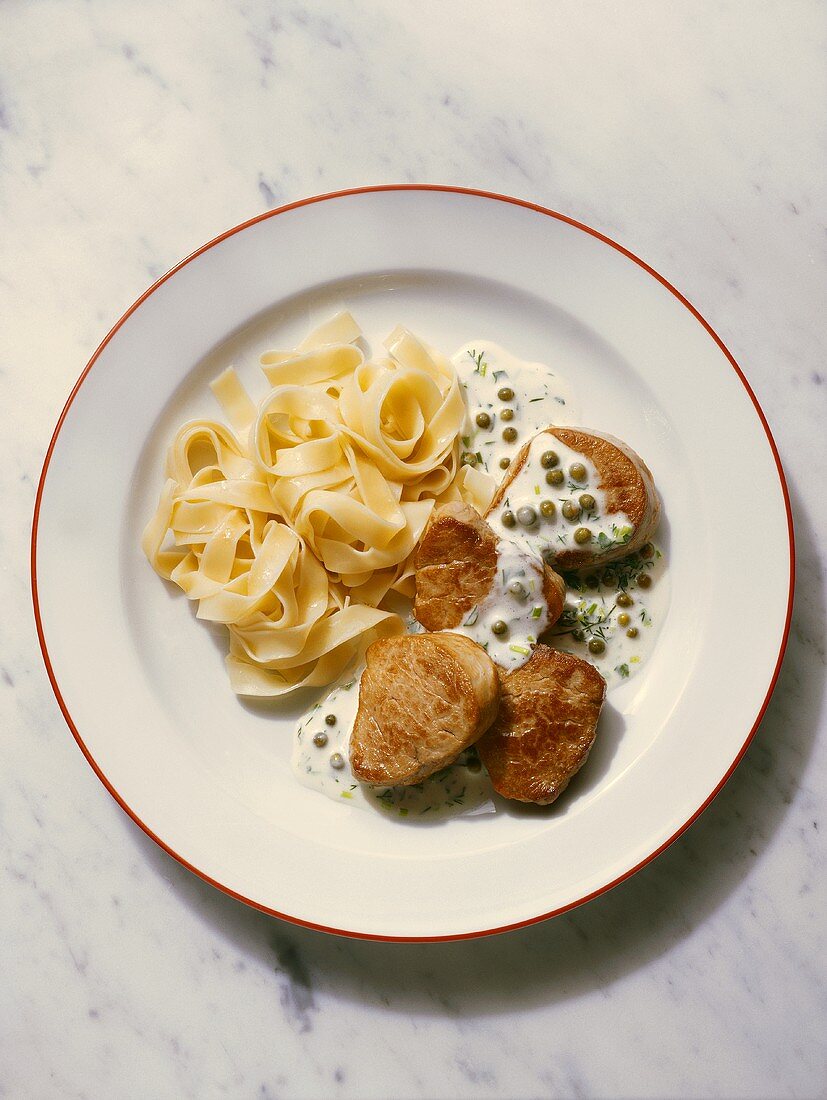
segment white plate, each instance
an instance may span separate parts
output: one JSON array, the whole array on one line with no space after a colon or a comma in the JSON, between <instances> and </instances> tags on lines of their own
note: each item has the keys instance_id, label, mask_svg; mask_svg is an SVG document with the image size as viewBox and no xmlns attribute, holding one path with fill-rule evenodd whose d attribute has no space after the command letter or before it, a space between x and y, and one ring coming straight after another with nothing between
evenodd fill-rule
<instances>
[{"instance_id":1,"label":"white plate","mask_svg":"<svg viewBox=\"0 0 827 1100\"><path fill-rule=\"evenodd\" d=\"M47 453L35 514L32 563L35 606L43 652L57 698L76 739L108 790L149 835L189 868L234 896L298 923L365 937L431 939L483 934L541 919L593 897L646 863L684 829L717 792L743 753L766 707L783 654L792 600L792 530L784 478L767 424L735 362L703 319L666 281L621 247L565 217L512 199L450 189L413 187L363 190L308 200L244 224L205 246L151 288L105 338L70 397ZM237 701L223 669L223 641L195 620L189 603L155 576L139 552L139 533L160 491L163 448L186 415L215 411L205 383L233 359L244 370L267 345L285 346L345 303L373 339L402 322L445 351L483 335L524 357L554 364L578 386L587 424L625 438L650 464L664 499L672 588L671 608L650 665L611 695L592 757L567 794L550 811L519 810L425 826L338 805L296 784L289 767L293 703L274 709Z\"/></svg>"}]
</instances>

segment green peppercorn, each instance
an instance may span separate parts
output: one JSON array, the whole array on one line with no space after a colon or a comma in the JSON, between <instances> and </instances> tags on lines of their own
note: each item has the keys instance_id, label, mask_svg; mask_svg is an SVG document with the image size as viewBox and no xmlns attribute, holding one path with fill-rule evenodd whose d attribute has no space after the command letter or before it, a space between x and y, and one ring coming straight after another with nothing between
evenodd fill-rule
<instances>
[{"instance_id":1,"label":"green peppercorn","mask_svg":"<svg viewBox=\"0 0 827 1100\"><path fill-rule=\"evenodd\" d=\"M337 770L341 770L345 765L345 759L341 753L336 752L330 756L330 766Z\"/></svg>"},{"instance_id":2,"label":"green peppercorn","mask_svg":"<svg viewBox=\"0 0 827 1100\"><path fill-rule=\"evenodd\" d=\"M631 639L638 637L638 629L635 627L630 627L626 632L627 637Z\"/></svg>"},{"instance_id":3,"label":"green peppercorn","mask_svg":"<svg viewBox=\"0 0 827 1100\"><path fill-rule=\"evenodd\" d=\"M491 625L491 629L494 634L498 636L501 636L507 633L508 628L506 623L502 620L495 620Z\"/></svg>"},{"instance_id":4,"label":"green peppercorn","mask_svg":"<svg viewBox=\"0 0 827 1100\"><path fill-rule=\"evenodd\" d=\"M544 452L541 456L541 464L543 468L548 469L555 467L559 464L559 456L552 450Z\"/></svg>"},{"instance_id":5,"label":"green peppercorn","mask_svg":"<svg viewBox=\"0 0 827 1100\"><path fill-rule=\"evenodd\" d=\"M597 589L600 585L600 581L598 577L594 575L588 575L585 580L586 587L590 589Z\"/></svg>"},{"instance_id":6,"label":"green peppercorn","mask_svg":"<svg viewBox=\"0 0 827 1100\"><path fill-rule=\"evenodd\" d=\"M564 475L562 471L558 469L559 470L552 470L546 473L545 478L546 482L550 485L558 486L562 484L564 479Z\"/></svg>"},{"instance_id":7,"label":"green peppercorn","mask_svg":"<svg viewBox=\"0 0 827 1100\"><path fill-rule=\"evenodd\" d=\"M530 527L537 523L538 517L536 509L530 505L524 505L517 509L516 517L521 526Z\"/></svg>"},{"instance_id":8,"label":"green peppercorn","mask_svg":"<svg viewBox=\"0 0 827 1100\"><path fill-rule=\"evenodd\" d=\"M544 518L553 518L556 513L556 506L552 500L543 500L540 505L540 511Z\"/></svg>"},{"instance_id":9,"label":"green peppercorn","mask_svg":"<svg viewBox=\"0 0 827 1100\"><path fill-rule=\"evenodd\" d=\"M514 397L514 391L509 387L505 386L498 389L498 398L502 401L511 401Z\"/></svg>"},{"instance_id":10,"label":"green peppercorn","mask_svg":"<svg viewBox=\"0 0 827 1100\"><path fill-rule=\"evenodd\" d=\"M502 457L499 462L499 467L504 470L508 468L511 460L507 457Z\"/></svg>"},{"instance_id":11,"label":"green peppercorn","mask_svg":"<svg viewBox=\"0 0 827 1100\"><path fill-rule=\"evenodd\" d=\"M332 726L336 724L337 719L335 714L328 714L325 718L325 722L328 726Z\"/></svg>"},{"instance_id":12,"label":"green peppercorn","mask_svg":"<svg viewBox=\"0 0 827 1100\"><path fill-rule=\"evenodd\" d=\"M506 408L500 411L500 419L505 422L513 420L514 416L514 410L510 408Z\"/></svg>"},{"instance_id":13,"label":"green peppercorn","mask_svg":"<svg viewBox=\"0 0 827 1100\"><path fill-rule=\"evenodd\" d=\"M633 600L626 592L622 592L617 596L616 601L617 605L625 608L633 605Z\"/></svg>"},{"instance_id":14,"label":"green peppercorn","mask_svg":"<svg viewBox=\"0 0 827 1100\"><path fill-rule=\"evenodd\" d=\"M578 519L581 511L579 505L573 501L569 500L563 503L562 508L563 516L570 521L574 521Z\"/></svg>"},{"instance_id":15,"label":"green peppercorn","mask_svg":"<svg viewBox=\"0 0 827 1100\"><path fill-rule=\"evenodd\" d=\"M642 574L637 581L638 586L642 588L647 589L651 586L652 582L652 577L648 574Z\"/></svg>"},{"instance_id":16,"label":"green peppercorn","mask_svg":"<svg viewBox=\"0 0 827 1100\"><path fill-rule=\"evenodd\" d=\"M581 495L579 498L580 506L586 511L594 511L596 504L596 499L590 494L586 493Z\"/></svg>"},{"instance_id":17,"label":"green peppercorn","mask_svg":"<svg viewBox=\"0 0 827 1100\"><path fill-rule=\"evenodd\" d=\"M481 412L476 415L475 419L477 426L483 429L487 429L491 427L491 416L485 412Z\"/></svg>"},{"instance_id":18,"label":"green peppercorn","mask_svg":"<svg viewBox=\"0 0 827 1100\"><path fill-rule=\"evenodd\" d=\"M587 528L581 527L575 530L574 535L574 541L579 544L584 544L591 541L592 535L591 531Z\"/></svg>"},{"instance_id":19,"label":"green peppercorn","mask_svg":"<svg viewBox=\"0 0 827 1100\"><path fill-rule=\"evenodd\" d=\"M517 438L518 433L516 429L512 427L508 427L503 430L502 437L506 442L514 442Z\"/></svg>"},{"instance_id":20,"label":"green peppercorn","mask_svg":"<svg viewBox=\"0 0 827 1100\"><path fill-rule=\"evenodd\" d=\"M605 650L605 644L603 640L599 638L593 638L589 641L588 648L592 654L602 654Z\"/></svg>"},{"instance_id":21,"label":"green peppercorn","mask_svg":"<svg viewBox=\"0 0 827 1100\"><path fill-rule=\"evenodd\" d=\"M318 747L324 747L328 742L328 734L322 731L315 734L312 739L314 744Z\"/></svg>"},{"instance_id":22,"label":"green peppercorn","mask_svg":"<svg viewBox=\"0 0 827 1100\"><path fill-rule=\"evenodd\" d=\"M461 465L476 466L477 462L477 458L475 453L466 451L461 454Z\"/></svg>"},{"instance_id":23,"label":"green peppercorn","mask_svg":"<svg viewBox=\"0 0 827 1100\"><path fill-rule=\"evenodd\" d=\"M654 548L653 543L649 542L642 547L640 551L640 556L645 559L649 559L653 557L654 553Z\"/></svg>"},{"instance_id":24,"label":"green peppercorn","mask_svg":"<svg viewBox=\"0 0 827 1100\"><path fill-rule=\"evenodd\" d=\"M506 509L501 515L501 521L504 527L508 528L512 528L516 526L516 518L513 511Z\"/></svg>"},{"instance_id":25,"label":"green peppercorn","mask_svg":"<svg viewBox=\"0 0 827 1100\"><path fill-rule=\"evenodd\" d=\"M569 468L569 472L572 478L577 481L584 481L587 476L587 471L585 466L581 463L575 463Z\"/></svg>"},{"instance_id":26,"label":"green peppercorn","mask_svg":"<svg viewBox=\"0 0 827 1100\"><path fill-rule=\"evenodd\" d=\"M619 614L617 620L619 626L624 627L628 626L631 620L629 615L625 612Z\"/></svg>"}]
</instances>

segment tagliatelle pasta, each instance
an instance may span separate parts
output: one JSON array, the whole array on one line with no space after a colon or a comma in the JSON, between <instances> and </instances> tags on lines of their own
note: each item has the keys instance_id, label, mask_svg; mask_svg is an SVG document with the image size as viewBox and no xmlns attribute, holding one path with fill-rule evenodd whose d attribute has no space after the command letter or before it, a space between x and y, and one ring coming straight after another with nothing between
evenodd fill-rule
<instances>
[{"instance_id":1,"label":"tagliatelle pasta","mask_svg":"<svg viewBox=\"0 0 827 1100\"><path fill-rule=\"evenodd\" d=\"M300 687L328 685L377 638L403 631L402 619L383 605L391 591L412 595L412 556L436 501L463 498L483 512L493 495L494 482L485 472L459 464L459 441L467 411L453 363L400 327L386 340L387 357L366 359L360 330L350 314L344 311L312 332L296 350L266 352L260 362L270 389L257 405L230 367L210 386L228 421L195 420L181 426L167 454L167 479L156 512L143 533L142 548L156 571L198 602L198 618L227 625L230 637L227 666L233 690L244 695L279 695Z\"/></svg>"}]
</instances>

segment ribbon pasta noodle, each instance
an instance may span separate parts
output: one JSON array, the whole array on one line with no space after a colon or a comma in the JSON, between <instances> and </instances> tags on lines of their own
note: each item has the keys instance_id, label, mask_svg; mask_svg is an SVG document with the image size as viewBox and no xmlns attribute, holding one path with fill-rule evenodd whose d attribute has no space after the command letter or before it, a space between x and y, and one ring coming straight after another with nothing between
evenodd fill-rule
<instances>
[{"instance_id":1,"label":"ribbon pasta noodle","mask_svg":"<svg viewBox=\"0 0 827 1100\"><path fill-rule=\"evenodd\" d=\"M268 351L260 359L269 390L257 405L230 367L210 385L229 423L206 420L189 421L179 429L166 455L166 481L155 513L143 533L142 547L153 568L198 604L197 618L226 625L229 633L228 673L233 691L245 695L276 696L299 688L329 685L378 637L403 632L402 618L384 606L390 592L413 595L413 554L437 501L463 498L484 512L495 488L487 473L459 463L459 441L467 410L453 363L400 327L385 341L386 357L365 358L360 330L351 315L343 311L313 331L294 351Z\"/></svg>"}]
</instances>

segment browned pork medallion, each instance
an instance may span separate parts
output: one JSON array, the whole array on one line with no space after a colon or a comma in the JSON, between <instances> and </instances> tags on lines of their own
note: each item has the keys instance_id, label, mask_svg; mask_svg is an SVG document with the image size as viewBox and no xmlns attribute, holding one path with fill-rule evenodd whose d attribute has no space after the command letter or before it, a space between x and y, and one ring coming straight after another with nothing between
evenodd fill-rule
<instances>
[{"instance_id":1,"label":"browned pork medallion","mask_svg":"<svg viewBox=\"0 0 827 1100\"><path fill-rule=\"evenodd\" d=\"M412 785L455 761L462 751L477 740L496 718L499 700L499 681L494 664L480 645L461 635L447 633L410 635L377 640L367 650L366 667L361 679L358 708L350 743L350 761L354 775L363 782L379 786Z\"/></svg>"},{"instance_id":2,"label":"browned pork medallion","mask_svg":"<svg viewBox=\"0 0 827 1100\"><path fill-rule=\"evenodd\" d=\"M496 721L478 743L477 749L496 791L502 796L520 801L547 804L554 801L585 762L593 743L606 689L605 681L593 665L575 656L558 652L540 643L534 650L530 659L521 667L506 673L500 671L501 691L499 711Z\"/></svg>"},{"instance_id":3,"label":"browned pork medallion","mask_svg":"<svg viewBox=\"0 0 827 1100\"><path fill-rule=\"evenodd\" d=\"M638 550L650 539L660 516L660 502L651 473L642 459L623 442L610 436L580 428L549 427L522 447L503 480L485 515L490 516L500 510L530 458L529 452L539 456L547 446L552 454L555 440L591 461L598 475L597 489L605 495L605 515L624 517L623 524L632 527L627 537L620 541L609 540L606 545L591 540L580 546L569 546L555 552L553 543L550 549L555 567L566 570L610 562ZM562 484L564 480L562 471L549 470L548 477L557 476Z\"/></svg>"},{"instance_id":4,"label":"browned pork medallion","mask_svg":"<svg viewBox=\"0 0 827 1100\"><path fill-rule=\"evenodd\" d=\"M490 527L471 506L460 502L451 502L437 508L417 551L415 559L416 577L415 618L429 631L449 630L458 627L472 608L483 603L495 584L498 566L497 546L499 540ZM528 563L541 580L547 615L543 620L536 623L538 633L557 622L563 609L565 594L565 582L557 573L538 558Z\"/></svg>"}]
</instances>

